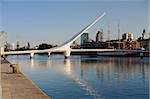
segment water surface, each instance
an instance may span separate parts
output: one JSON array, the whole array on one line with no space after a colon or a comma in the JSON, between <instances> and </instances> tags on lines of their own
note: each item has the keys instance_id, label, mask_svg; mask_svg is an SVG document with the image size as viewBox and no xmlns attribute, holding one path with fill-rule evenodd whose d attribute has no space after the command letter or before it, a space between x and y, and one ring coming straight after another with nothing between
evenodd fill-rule
<instances>
[{"instance_id":1,"label":"water surface","mask_svg":"<svg viewBox=\"0 0 150 99\"><path fill-rule=\"evenodd\" d=\"M36 55L33 57L35 58L30 60L28 55L22 55L18 56L9 56L8 58L11 62L20 64L19 65L22 73L28 77L31 80L43 91L53 99L149 99L149 72L150 74L149 67L150 63L149 62L149 58L140 59L135 57L133 58L127 57L129 58L115 58L109 57L77 56L73 56L72 55L70 59L65 59L60 55L56 55L49 58L45 55Z\"/></svg>"}]
</instances>

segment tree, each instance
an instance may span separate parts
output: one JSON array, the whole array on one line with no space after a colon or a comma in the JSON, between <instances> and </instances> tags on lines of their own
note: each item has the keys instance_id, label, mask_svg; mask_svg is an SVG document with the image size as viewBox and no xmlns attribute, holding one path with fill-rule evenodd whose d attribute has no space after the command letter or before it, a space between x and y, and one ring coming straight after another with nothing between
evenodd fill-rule
<instances>
[{"instance_id":1,"label":"tree","mask_svg":"<svg viewBox=\"0 0 150 99\"><path fill-rule=\"evenodd\" d=\"M4 49L6 51L10 51L12 47L12 45L10 43L6 42L7 43L3 46L5 46Z\"/></svg>"},{"instance_id":2,"label":"tree","mask_svg":"<svg viewBox=\"0 0 150 99\"><path fill-rule=\"evenodd\" d=\"M48 49L52 48L53 46L49 44L43 43L41 44L40 44L38 48L39 50Z\"/></svg>"},{"instance_id":3,"label":"tree","mask_svg":"<svg viewBox=\"0 0 150 99\"><path fill-rule=\"evenodd\" d=\"M30 49L30 43L28 41L27 48L28 49Z\"/></svg>"},{"instance_id":4,"label":"tree","mask_svg":"<svg viewBox=\"0 0 150 99\"><path fill-rule=\"evenodd\" d=\"M17 45L16 46L18 51L19 47L19 41L17 41Z\"/></svg>"}]
</instances>

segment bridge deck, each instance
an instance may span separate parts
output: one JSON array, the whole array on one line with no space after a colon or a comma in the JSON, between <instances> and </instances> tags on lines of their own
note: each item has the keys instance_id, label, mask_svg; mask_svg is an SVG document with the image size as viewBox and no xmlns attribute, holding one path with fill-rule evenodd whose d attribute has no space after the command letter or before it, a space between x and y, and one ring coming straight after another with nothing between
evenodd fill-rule
<instances>
[{"instance_id":1,"label":"bridge deck","mask_svg":"<svg viewBox=\"0 0 150 99\"><path fill-rule=\"evenodd\" d=\"M148 50L131 50L117 49L72 49L69 51L74 52L143 52L150 53L150 51ZM45 50L36 50L22 51L12 51L2 53L5 55L9 55L22 54L26 54L35 53L33 54L41 53L56 52L64 52L64 50L56 50L56 51L52 49L47 49Z\"/></svg>"}]
</instances>

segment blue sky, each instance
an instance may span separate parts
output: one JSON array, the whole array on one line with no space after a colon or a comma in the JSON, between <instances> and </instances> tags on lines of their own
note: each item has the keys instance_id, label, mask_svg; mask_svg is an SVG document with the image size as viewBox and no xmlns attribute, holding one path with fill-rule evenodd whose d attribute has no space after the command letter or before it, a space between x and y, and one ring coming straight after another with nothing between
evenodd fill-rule
<instances>
[{"instance_id":1,"label":"blue sky","mask_svg":"<svg viewBox=\"0 0 150 99\"><path fill-rule=\"evenodd\" d=\"M18 39L22 45L27 45L27 42L30 42L32 46L39 44L43 42L47 43L60 44L71 38L74 34L78 32L87 25L98 16L105 12L106 12L106 16L101 20L92 28L89 30L90 34L90 38L95 40L95 36L96 32L102 28L104 31L104 38L107 39L108 24L111 24L111 38L117 38L117 25L120 19L121 30L121 34L128 32L132 32L135 38L140 37L142 32L143 28L148 28L148 18L149 14L148 1L150 0L76 0L70 0L72 1L66 0L2 0L0 5L1 9L0 18L1 18L0 22L1 24L0 29L6 31L7 35L3 39L4 42L6 40L16 43Z\"/></svg>"}]
</instances>

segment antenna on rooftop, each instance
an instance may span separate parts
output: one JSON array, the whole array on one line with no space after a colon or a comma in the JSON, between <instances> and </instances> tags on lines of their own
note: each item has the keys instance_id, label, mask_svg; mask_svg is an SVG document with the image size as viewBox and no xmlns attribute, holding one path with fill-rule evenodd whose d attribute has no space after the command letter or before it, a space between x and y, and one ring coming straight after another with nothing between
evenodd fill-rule
<instances>
[{"instance_id":1,"label":"antenna on rooftop","mask_svg":"<svg viewBox=\"0 0 150 99\"><path fill-rule=\"evenodd\" d=\"M120 30L121 32L120 27L120 21L119 19L118 26L118 41L120 38Z\"/></svg>"},{"instance_id":2,"label":"antenna on rooftop","mask_svg":"<svg viewBox=\"0 0 150 99\"><path fill-rule=\"evenodd\" d=\"M110 41L110 37L111 29L111 24L109 24L108 27L108 41Z\"/></svg>"}]
</instances>

